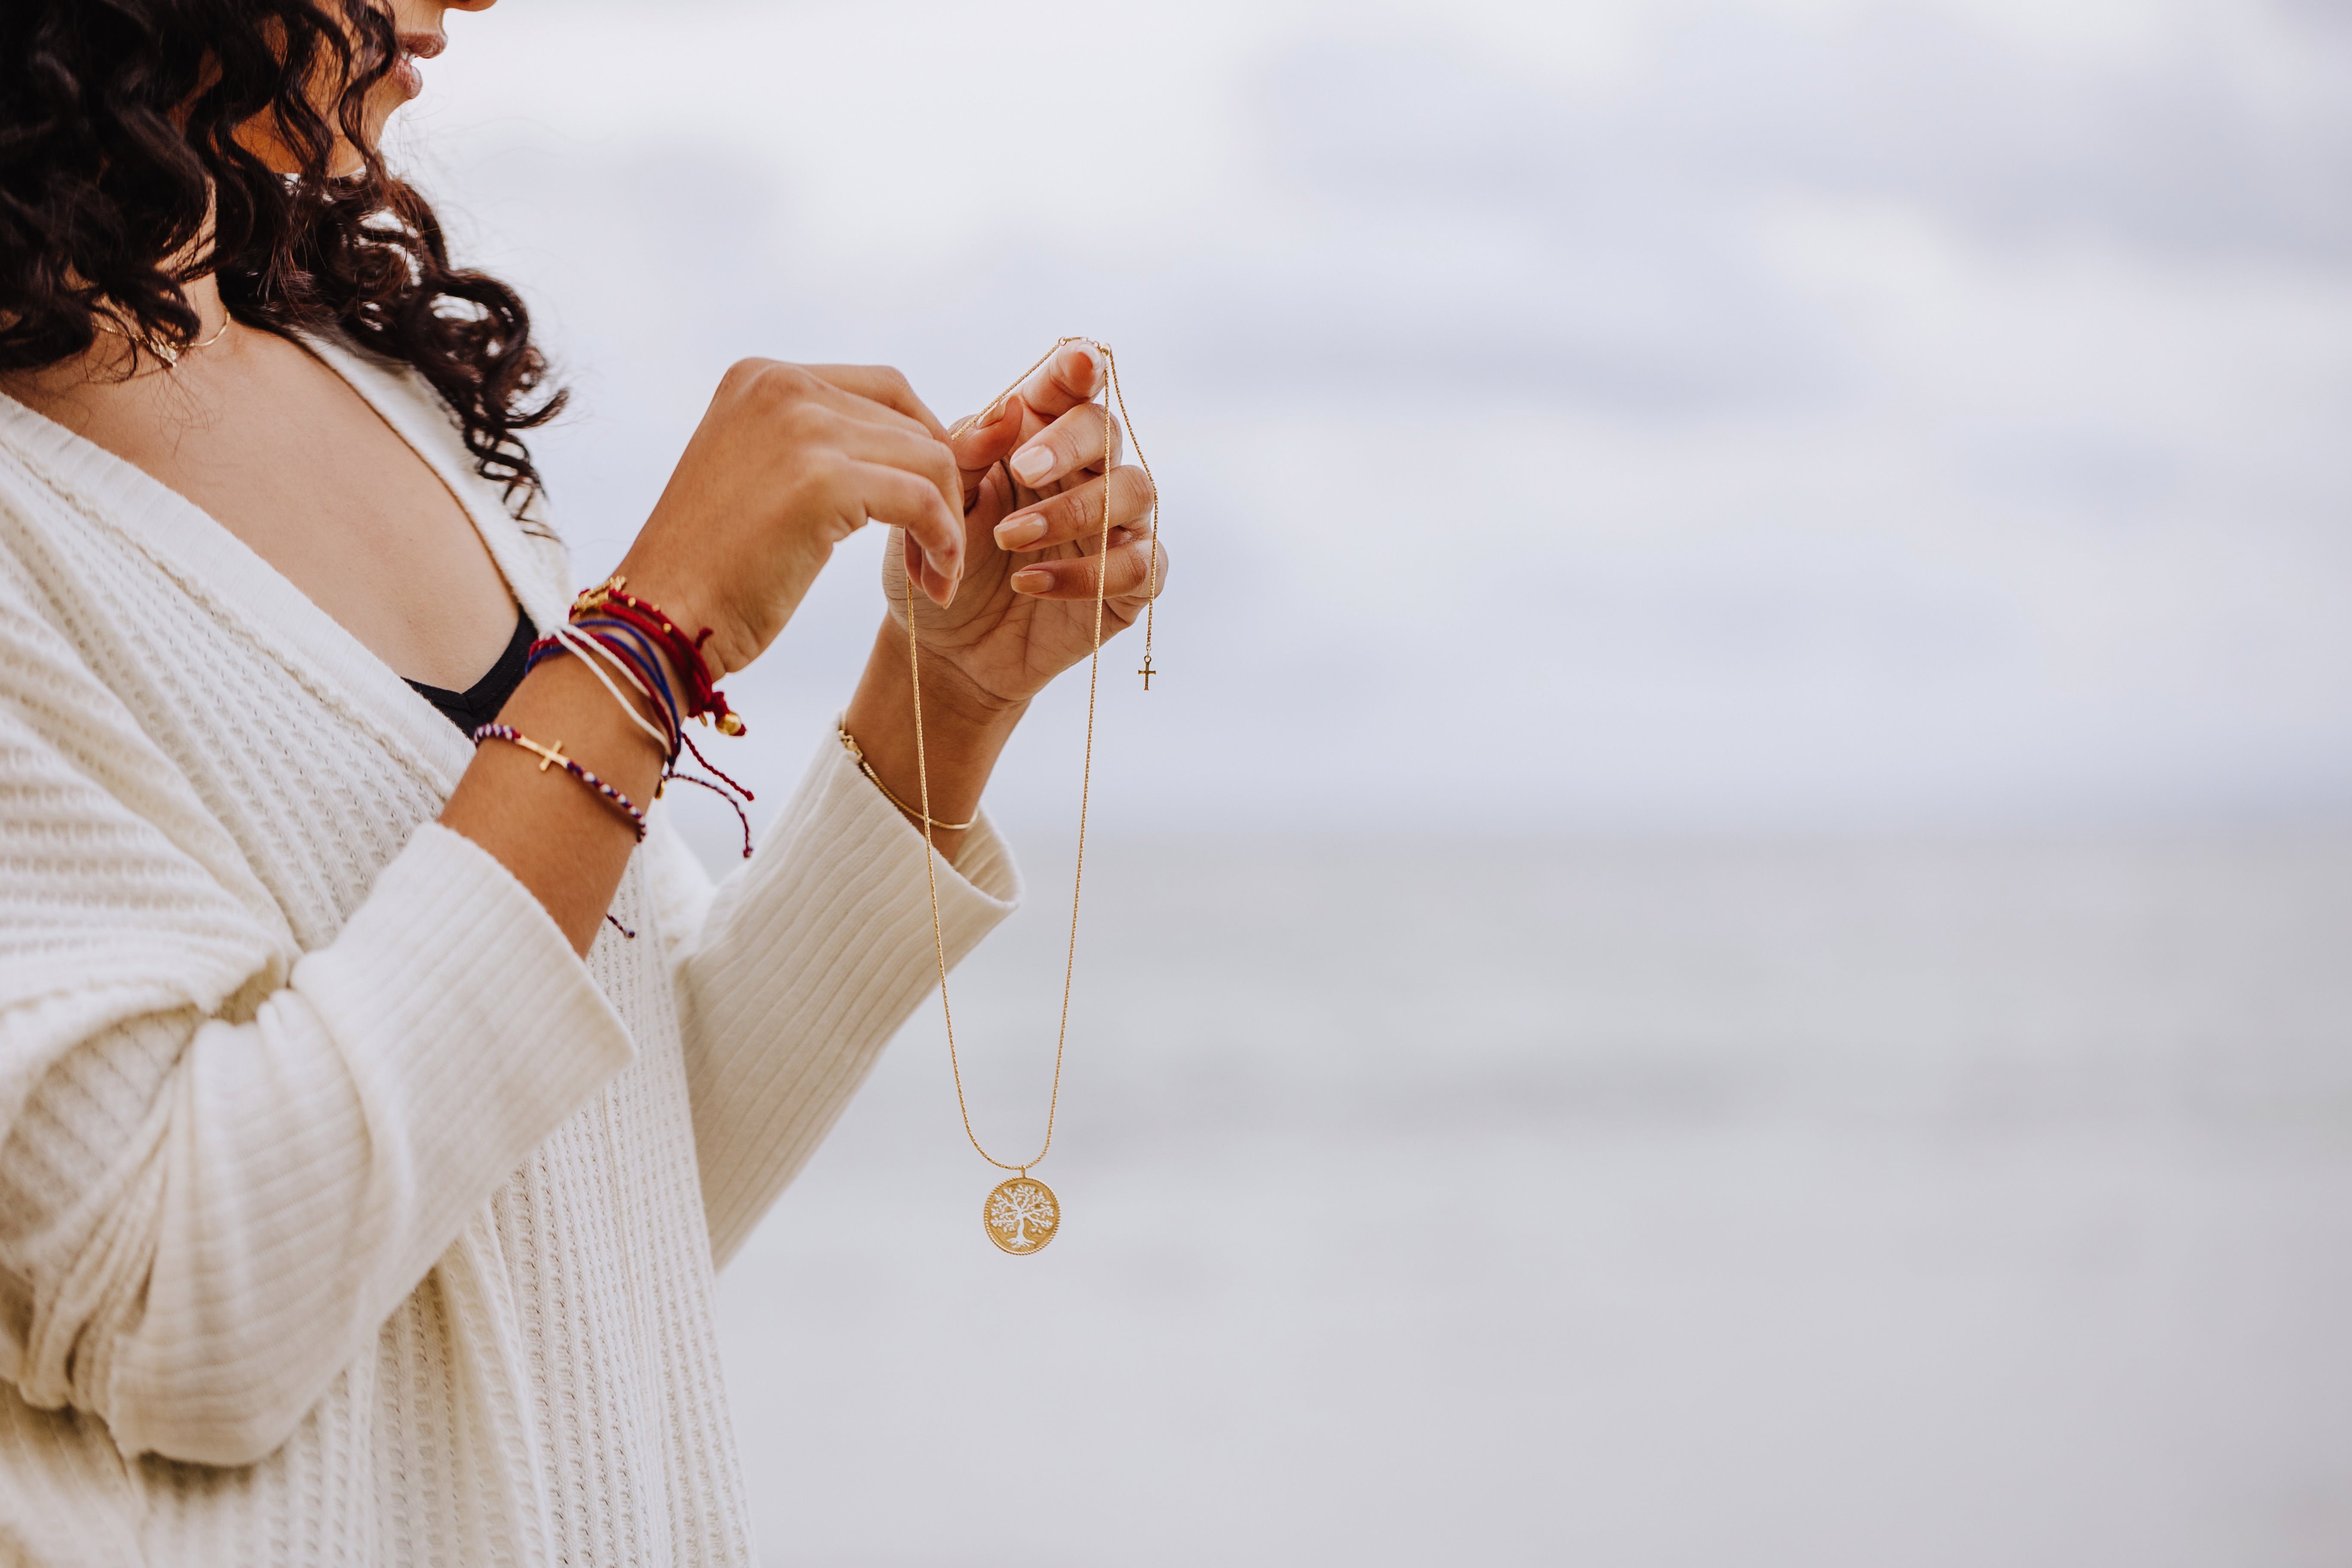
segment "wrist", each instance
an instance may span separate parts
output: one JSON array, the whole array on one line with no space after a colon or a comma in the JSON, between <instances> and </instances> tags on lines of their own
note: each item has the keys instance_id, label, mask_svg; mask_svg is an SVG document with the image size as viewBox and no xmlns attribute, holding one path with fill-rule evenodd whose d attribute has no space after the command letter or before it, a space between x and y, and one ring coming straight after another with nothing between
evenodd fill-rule
<instances>
[{"instance_id":1,"label":"wrist","mask_svg":"<svg viewBox=\"0 0 2352 1568\"><path fill-rule=\"evenodd\" d=\"M1027 700L1002 701L935 656L922 659L922 721L918 740L904 631L886 619L842 721L887 796L895 796L903 816L920 833L920 811L928 783L929 815L935 823L968 823L977 816L983 790L998 757L1026 709ZM952 863L963 834L932 826L932 839Z\"/></svg>"},{"instance_id":2,"label":"wrist","mask_svg":"<svg viewBox=\"0 0 2352 1568\"><path fill-rule=\"evenodd\" d=\"M614 782L634 786L627 791L640 806L650 802L667 762L661 746L634 723L578 655L546 660L530 671L498 715L498 721L541 738L562 737L567 752L577 751L583 763Z\"/></svg>"},{"instance_id":3,"label":"wrist","mask_svg":"<svg viewBox=\"0 0 2352 1568\"><path fill-rule=\"evenodd\" d=\"M1003 697L975 679L955 660L927 647L920 649L921 692L926 724L1010 732L1024 715L1032 699ZM898 685L912 690L908 672L908 649L903 628L887 621L867 668L886 672Z\"/></svg>"},{"instance_id":4,"label":"wrist","mask_svg":"<svg viewBox=\"0 0 2352 1568\"><path fill-rule=\"evenodd\" d=\"M592 647L619 637L627 644L626 657L638 659L649 676L659 667L663 702L672 724L671 751L674 761L679 727L684 720L705 718L725 735L741 735L745 727L718 688L717 679L729 667L726 658L709 658L704 651L714 629L687 630L691 623L635 591L625 573L617 573L604 583L579 595L570 610L570 629L559 628L556 636L568 642L585 637Z\"/></svg>"},{"instance_id":5,"label":"wrist","mask_svg":"<svg viewBox=\"0 0 2352 1568\"><path fill-rule=\"evenodd\" d=\"M714 685L750 662L753 653L735 628L738 623L722 603L715 603L691 579L662 571L659 564L640 560L633 550L614 570L625 581L626 592L656 606L691 639L708 627L712 633L699 647L699 659ZM672 674L683 676L687 671L673 669Z\"/></svg>"},{"instance_id":6,"label":"wrist","mask_svg":"<svg viewBox=\"0 0 2352 1568\"><path fill-rule=\"evenodd\" d=\"M919 648L923 726L929 748L948 747L950 752L985 745L991 758L1024 716L1031 698L1006 698L973 678L953 658L924 645ZM913 683L910 674L908 640L903 623L887 616L881 624L853 700L853 707L887 707L911 724Z\"/></svg>"}]
</instances>

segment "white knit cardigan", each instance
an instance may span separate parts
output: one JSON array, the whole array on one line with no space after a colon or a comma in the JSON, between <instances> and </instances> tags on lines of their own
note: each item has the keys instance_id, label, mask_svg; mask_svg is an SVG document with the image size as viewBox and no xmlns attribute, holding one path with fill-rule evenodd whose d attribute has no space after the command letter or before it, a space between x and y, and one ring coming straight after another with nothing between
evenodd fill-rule
<instances>
[{"instance_id":1,"label":"white knit cardigan","mask_svg":"<svg viewBox=\"0 0 2352 1568\"><path fill-rule=\"evenodd\" d=\"M447 719L214 520L132 466L0 395L0 1564L69 1565L750 1564L753 1556L715 1344L712 1276L810 1154L934 973L920 840L829 741L749 863L714 889L659 813L612 907L635 941L605 927L583 963L539 903L491 857L434 820L472 753ZM312 344L460 497L512 592L542 627L562 618L572 587L562 547L509 517L423 384L341 347ZM1017 896L1010 858L984 823L939 884L950 959L966 952Z\"/></svg>"}]
</instances>

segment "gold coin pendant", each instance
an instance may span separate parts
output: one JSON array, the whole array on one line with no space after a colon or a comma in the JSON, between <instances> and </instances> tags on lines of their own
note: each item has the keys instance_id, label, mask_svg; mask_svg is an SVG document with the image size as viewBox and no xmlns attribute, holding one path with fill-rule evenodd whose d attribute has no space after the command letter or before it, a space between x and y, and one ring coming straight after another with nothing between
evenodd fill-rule
<instances>
[{"instance_id":1,"label":"gold coin pendant","mask_svg":"<svg viewBox=\"0 0 2352 1568\"><path fill-rule=\"evenodd\" d=\"M991 1192L983 1205L983 1226L991 1239L1002 1251L1023 1256L1042 1249L1058 1232L1060 1215L1057 1200L1051 1190L1036 1179L1023 1175L1003 1182Z\"/></svg>"}]
</instances>

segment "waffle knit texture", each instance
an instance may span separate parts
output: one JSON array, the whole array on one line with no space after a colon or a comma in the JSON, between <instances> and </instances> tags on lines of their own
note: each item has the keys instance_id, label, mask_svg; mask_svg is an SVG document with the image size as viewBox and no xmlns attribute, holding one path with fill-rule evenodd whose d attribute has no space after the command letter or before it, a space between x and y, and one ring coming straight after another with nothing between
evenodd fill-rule
<instances>
[{"instance_id":1,"label":"waffle knit texture","mask_svg":"<svg viewBox=\"0 0 2352 1568\"><path fill-rule=\"evenodd\" d=\"M803 1164L935 977L921 841L827 736L752 859L714 888L658 809L612 907L637 941L605 927L583 963L537 901L490 856L434 820L473 752L440 713L218 523L131 466L0 395L0 1565L133 1565L750 1564L745 1499L715 1345L712 1276ZM572 579L562 547L536 519L511 519L422 383L335 343L312 343L461 499L517 598L541 626L564 617ZM951 962L1009 910L1018 882L1001 842L983 821L939 889Z\"/></svg>"}]
</instances>

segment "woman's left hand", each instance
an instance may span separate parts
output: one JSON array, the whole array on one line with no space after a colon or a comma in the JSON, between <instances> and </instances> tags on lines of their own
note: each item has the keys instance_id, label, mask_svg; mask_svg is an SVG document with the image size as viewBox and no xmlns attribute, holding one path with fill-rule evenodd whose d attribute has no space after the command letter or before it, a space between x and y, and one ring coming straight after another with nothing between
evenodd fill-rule
<instances>
[{"instance_id":1,"label":"woman's left hand","mask_svg":"<svg viewBox=\"0 0 2352 1568\"><path fill-rule=\"evenodd\" d=\"M1166 558L1147 537L1153 488L1142 468L1118 464L1123 433L1093 397L1108 388L1103 356L1092 344L1066 344L994 407L952 431L949 443L962 473L966 531L962 577L950 603L943 607L919 595L914 601L916 633L926 659L927 689L934 667L983 710L1015 710L1094 648L1097 572L1108 560L1100 626L1105 640L1134 621L1167 577ZM908 610L905 549L886 552L883 586L901 640ZM1104 497L1108 489L1110 524L1105 554Z\"/></svg>"}]
</instances>

